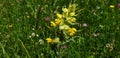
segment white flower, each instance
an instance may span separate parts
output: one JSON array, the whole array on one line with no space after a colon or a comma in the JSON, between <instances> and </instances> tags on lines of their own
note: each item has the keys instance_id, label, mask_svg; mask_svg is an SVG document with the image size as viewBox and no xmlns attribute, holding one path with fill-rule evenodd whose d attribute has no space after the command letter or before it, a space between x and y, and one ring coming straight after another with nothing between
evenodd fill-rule
<instances>
[{"instance_id":1,"label":"white flower","mask_svg":"<svg viewBox=\"0 0 120 58\"><path fill-rule=\"evenodd\" d=\"M37 35L36 33L36 37L39 37L38 33Z\"/></svg>"},{"instance_id":2,"label":"white flower","mask_svg":"<svg viewBox=\"0 0 120 58\"><path fill-rule=\"evenodd\" d=\"M39 39L39 43L42 44L44 44L44 41L41 39Z\"/></svg>"},{"instance_id":3,"label":"white flower","mask_svg":"<svg viewBox=\"0 0 120 58\"><path fill-rule=\"evenodd\" d=\"M35 33L32 33L31 36L34 37L35 37Z\"/></svg>"}]
</instances>

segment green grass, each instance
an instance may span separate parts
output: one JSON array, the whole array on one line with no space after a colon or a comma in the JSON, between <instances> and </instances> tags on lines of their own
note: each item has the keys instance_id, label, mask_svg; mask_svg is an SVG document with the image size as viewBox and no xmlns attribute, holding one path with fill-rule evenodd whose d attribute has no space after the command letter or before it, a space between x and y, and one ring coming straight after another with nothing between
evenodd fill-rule
<instances>
[{"instance_id":1,"label":"green grass","mask_svg":"<svg viewBox=\"0 0 120 58\"><path fill-rule=\"evenodd\" d=\"M47 0L7 0L0 0L0 58L120 58L120 33L120 8L117 6L120 1L118 0L109 1L107 0L106 1L102 0L93 0L95 1L89 0L84 0L86 1L80 0ZM62 45L53 44L53 45L47 43L45 39L48 37L53 37L53 38L57 36L56 32L58 31L48 27L50 24L50 22L45 21L46 16L47 17L50 17L50 20L54 20L55 16L55 12L62 12L62 7L68 7L69 3L74 3L78 4L77 8L81 10L78 14L76 18L77 18L78 25L74 26L75 27L80 31L75 34L76 37L71 38L73 39L63 45L66 45L67 47L66 49L62 49L61 47ZM33 33L40 35L38 36L40 37L35 37L29 38L29 36ZM39 39L40 39L44 40L44 44L40 44ZM92 35L95 33L99 33L99 36L95 37ZM89 26L86 27L82 27L83 23L85 23ZM113 5L116 7L112 9L108 6ZM107 47L106 46L106 45L111 45ZM11 25L12 25L12 27L8 27ZM29 18L26 17L29 16ZM34 29L36 30L31 30Z\"/></svg>"}]
</instances>

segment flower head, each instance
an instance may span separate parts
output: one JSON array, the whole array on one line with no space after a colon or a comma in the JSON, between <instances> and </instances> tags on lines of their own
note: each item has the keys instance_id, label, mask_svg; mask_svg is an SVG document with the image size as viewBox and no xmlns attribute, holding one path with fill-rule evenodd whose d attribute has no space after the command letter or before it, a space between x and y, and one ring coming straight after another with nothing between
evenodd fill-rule
<instances>
[{"instance_id":1,"label":"flower head","mask_svg":"<svg viewBox=\"0 0 120 58\"><path fill-rule=\"evenodd\" d=\"M60 39L58 38L56 38L51 41L54 43L59 43L60 41Z\"/></svg>"},{"instance_id":2,"label":"flower head","mask_svg":"<svg viewBox=\"0 0 120 58\"><path fill-rule=\"evenodd\" d=\"M28 18L30 18L29 14L27 17Z\"/></svg>"},{"instance_id":3,"label":"flower head","mask_svg":"<svg viewBox=\"0 0 120 58\"><path fill-rule=\"evenodd\" d=\"M50 43L53 41L51 38L46 38L47 42Z\"/></svg>"},{"instance_id":4,"label":"flower head","mask_svg":"<svg viewBox=\"0 0 120 58\"><path fill-rule=\"evenodd\" d=\"M41 39L39 39L39 43L42 44L44 44L44 41Z\"/></svg>"},{"instance_id":5,"label":"flower head","mask_svg":"<svg viewBox=\"0 0 120 58\"><path fill-rule=\"evenodd\" d=\"M70 15L71 16L75 16L75 12L71 12Z\"/></svg>"},{"instance_id":6,"label":"flower head","mask_svg":"<svg viewBox=\"0 0 120 58\"><path fill-rule=\"evenodd\" d=\"M66 30L71 28L67 25L62 25L60 26L59 27L60 30Z\"/></svg>"},{"instance_id":7,"label":"flower head","mask_svg":"<svg viewBox=\"0 0 120 58\"><path fill-rule=\"evenodd\" d=\"M87 27L88 25L85 23L83 23L83 27Z\"/></svg>"},{"instance_id":8,"label":"flower head","mask_svg":"<svg viewBox=\"0 0 120 58\"><path fill-rule=\"evenodd\" d=\"M77 28L72 28L68 30L70 36L73 36L77 30L75 29Z\"/></svg>"},{"instance_id":9,"label":"flower head","mask_svg":"<svg viewBox=\"0 0 120 58\"><path fill-rule=\"evenodd\" d=\"M58 13L55 15L59 18L62 18L62 15Z\"/></svg>"},{"instance_id":10,"label":"flower head","mask_svg":"<svg viewBox=\"0 0 120 58\"><path fill-rule=\"evenodd\" d=\"M35 37L35 33L34 32L30 35L33 37Z\"/></svg>"},{"instance_id":11,"label":"flower head","mask_svg":"<svg viewBox=\"0 0 120 58\"><path fill-rule=\"evenodd\" d=\"M114 5L110 5L110 8L114 9L112 8L116 7Z\"/></svg>"},{"instance_id":12,"label":"flower head","mask_svg":"<svg viewBox=\"0 0 120 58\"><path fill-rule=\"evenodd\" d=\"M120 2L118 5L118 8L120 8Z\"/></svg>"},{"instance_id":13,"label":"flower head","mask_svg":"<svg viewBox=\"0 0 120 58\"><path fill-rule=\"evenodd\" d=\"M73 17L73 19L72 17L70 21L72 22L76 22L76 18Z\"/></svg>"},{"instance_id":14,"label":"flower head","mask_svg":"<svg viewBox=\"0 0 120 58\"><path fill-rule=\"evenodd\" d=\"M48 15L45 20L48 21L50 21L50 17Z\"/></svg>"},{"instance_id":15,"label":"flower head","mask_svg":"<svg viewBox=\"0 0 120 58\"><path fill-rule=\"evenodd\" d=\"M61 46L62 49L66 49L67 47L68 46L65 45Z\"/></svg>"},{"instance_id":16,"label":"flower head","mask_svg":"<svg viewBox=\"0 0 120 58\"><path fill-rule=\"evenodd\" d=\"M62 8L62 9L64 13L68 12L68 9L66 8Z\"/></svg>"},{"instance_id":17,"label":"flower head","mask_svg":"<svg viewBox=\"0 0 120 58\"><path fill-rule=\"evenodd\" d=\"M55 19L55 23L58 24L60 24L61 20L59 19Z\"/></svg>"},{"instance_id":18,"label":"flower head","mask_svg":"<svg viewBox=\"0 0 120 58\"><path fill-rule=\"evenodd\" d=\"M51 21L50 24L51 22L51 26L55 27L56 26L55 22Z\"/></svg>"}]
</instances>

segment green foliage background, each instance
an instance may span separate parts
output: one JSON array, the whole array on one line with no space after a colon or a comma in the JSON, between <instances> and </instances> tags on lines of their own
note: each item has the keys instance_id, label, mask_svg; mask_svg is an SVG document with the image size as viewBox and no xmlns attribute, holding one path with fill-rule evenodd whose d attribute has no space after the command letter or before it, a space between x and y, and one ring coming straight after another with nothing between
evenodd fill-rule
<instances>
[{"instance_id":1,"label":"green foliage background","mask_svg":"<svg viewBox=\"0 0 120 58\"><path fill-rule=\"evenodd\" d=\"M110 0L0 0L0 57L3 58L53 58L57 57L64 58L120 58L120 33L120 8L117 6L120 1L118 0L108 1ZM47 16L50 17L50 20L54 20L55 16L55 12L62 12L62 7L68 7L69 3L74 3L78 4L78 9L81 9L77 16L77 21L79 24L74 27L81 31L76 34L79 38L75 38L75 41L71 41L65 45L68 47L65 49L57 48L57 50L52 52L51 47L47 42L46 44L45 38L50 37L55 37L56 35L49 27L48 29L49 23L50 22L46 22L45 19ZM29 34L30 36L32 32L36 32L34 33L39 34L39 37L29 38ZM110 49L111 48L108 48L107 49L106 44L110 44L109 43L113 44L113 48L111 52ZM40 45L39 43L39 39L43 39L45 41L43 45ZM94 37L93 35L94 33L98 33L101 34L97 37ZM83 22L84 23L87 23L88 27L82 27ZM116 7L112 9L108 6L113 5ZM30 16L30 18L27 18L27 16ZM32 28L35 28L35 30L32 30ZM12 27L8 27L11 25L12 25Z\"/></svg>"}]
</instances>

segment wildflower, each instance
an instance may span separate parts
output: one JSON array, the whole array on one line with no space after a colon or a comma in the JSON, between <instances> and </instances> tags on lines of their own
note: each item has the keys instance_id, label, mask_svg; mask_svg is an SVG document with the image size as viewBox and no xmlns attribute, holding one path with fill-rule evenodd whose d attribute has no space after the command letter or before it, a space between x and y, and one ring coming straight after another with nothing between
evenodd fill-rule
<instances>
[{"instance_id":1,"label":"wildflower","mask_svg":"<svg viewBox=\"0 0 120 58\"><path fill-rule=\"evenodd\" d=\"M60 30L66 30L71 28L67 25L62 25L60 26L59 27Z\"/></svg>"},{"instance_id":2,"label":"wildflower","mask_svg":"<svg viewBox=\"0 0 120 58\"><path fill-rule=\"evenodd\" d=\"M75 12L71 12L70 15L71 16L75 16Z\"/></svg>"},{"instance_id":3,"label":"wildflower","mask_svg":"<svg viewBox=\"0 0 120 58\"><path fill-rule=\"evenodd\" d=\"M36 33L36 37L39 37L38 33L37 35Z\"/></svg>"},{"instance_id":4,"label":"wildflower","mask_svg":"<svg viewBox=\"0 0 120 58\"><path fill-rule=\"evenodd\" d=\"M4 37L6 38L10 38L10 35L8 34Z\"/></svg>"},{"instance_id":5,"label":"wildflower","mask_svg":"<svg viewBox=\"0 0 120 58\"><path fill-rule=\"evenodd\" d=\"M44 44L44 41L41 39L39 39L39 43L42 44Z\"/></svg>"},{"instance_id":6,"label":"wildflower","mask_svg":"<svg viewBox=\"0 0 120 58\"><path fill-rule=\"evenodd\" d=\"M55 19L55 23L58 24L60 24L61 20L60 22L60 19Z\"/></svg>"},{"instance_id":7,"label":"wildflower","mask_svg":"<svg viewBox=\"0 0 120 58\"><path fill-rule=\"evenodd\" d=\"M51 26L55 27L56 25L52 20L51 22Z\"/></svg>"},{"instance_id":8,"label":"wildflower","mask_svg":"<svg viewBox=\"0 0 120 58\"><path fill-rule=\"evenodd\" d=\"M114 9L112 8L116 7L114 5L110 5L110 8Z\"/></svg>"},{"instance_id":9,"label":"wildflower","mask_svg":"<svg viewBox=\"0 0 120 58\"><path fill-rule=\"evenodd\" d=\"M51 41L54 43L59 43L60 41L60 39L58 38L56 38Z\"/></svg>"},{"instance_id":10,"label":"wildflower","mask_svg":"<svg viewBox=\"0 0 120 58\"><path fill-rule=\"evenodd\" d=\"M11 24L9 24L8 27L11 28L14 26Z\"/></svg>"},{"instance_id":11,"label":"wildflower","mask_svg":"<svg viewBox=\"0 0 120 58\"><path fill-rule=\"evenodd\" d=\"M76 22L76 18L73 17L73 19L72 17L70 21L72 22Z\"/></svg>"},{"instance_id":12,"label":"wildflower","mask_svg":"<svg viewBox=\"0 0 120 58\"><path fill-rule=\"evenodd\" d=\"M118 8L120 8L120 2L118 5Z\"/></svg>"},{"instance_id":13,"label":"wildflower","mask_svg":"<svg viewBox=\"0 0 120 58\"><path fill-rule=\"evenodd\" d=\"M45 20L48 21L50 21L50 17L47 16Z\"/></svg>"},{"instance_id":14,"label":"wildflower","mask_svg":"<svg viewBox=\"0 0 120 58\"><path fill-rule=\"evenodd\" d=\"M27 18L30 18L30 16L27 16Z\"/></svg>"},{"instance_id":15,"label":"wildflower","mask_svg":"<svg viewBox=\"0 0 120 58\"><path fill-rule=\"evenodd\" d=\"M88 25L85 23L83 23L83 27L87 27Z\"/></svg>"},{"instance_id":16,"label":"wildflower","mask_svg":"<svg viewBox=\"0 0 120 58\"><path fill-rule=\"evenodd\" d=\"M64 13L68 12L68 9L66 8L62 8L62 9Z\"/></svg>"},{"instance_id":17,"label":"wildflower","mask_svg":"<svg viewBox=\"0 0 120 58\"><path fill-rule=\"evenodd\" d=\"M34 32L30 35L33 37L35 37L35 33Z\"/></svg>"},{"instance_id":18,"label":"wildflower","mask_svg":"<svg viewBox=\"0 0 120 58\"><path fill-rule=\"evenodd\" d=\"M99 36L99 33L94 33L93 36L95 37Z\"/></svg>"},{"instance_id":19,"label":"wildflower","mask_svg":"<svg viewBox=\"0 0 120 58\"><path fill-rule=\"evenodd\" d=\"M31 36L28 37L31 38Z\"/></svg>"},{"instance_id":20,"label":"wildflower","mask_svg":"<svg viewBox=\"0 0 120 58\"><path fill-rule=\"evenodd\" d=\"M68 30L70 36L73 36L77 30L75 29L77 28L72 28Z\"/></svg>"},{"instance_id":21,"label":"wildflower","mask_svg":"<svg viewBox=\"0 0 120 58\"><path fill-rule=\"evenodd\" d=\"M59 18L62 18L62 15L58 13L55 15Z\"/></svg>"},{"instance_id":22,"label":"wildflower","mask_svg":"<svg viewBox=\"0 0 120 58\"><path fill-rule=\"evenodd\" d=\"M61 46L62 49L66 49L67 47L68 46L65 45Z\"/></svg>"},{"instance_id":23,"label":"wildflower","mask_svg":"<svg viewBox=\"0 0 120 58\"><path fill-rule=\"evenodd\" d=\"M35 30L35 28L32 28L32 30Z\"/></svg>"},{"instance_id":24,"label":"wildflower","mask_svg":"<svg viewBox=\"0 0 120 58\"><path fill-rule=\"evenodd\" d=\"M50 38L48 38L46 39L48 43L52 43L50 42L54 41Z\"/></svg>"},{"instance_id":25,"label":"wildflower","mask_svg":"<svg viewBox=\"0 0 120 58\"><path fill-rule=\"evenodd\" d=\"M110 50L108 51L112 51L114 47L113 48L114 44L112 43L107 43L106 45L106 49L107 48Z\"/></svg>"}]
</instances>

